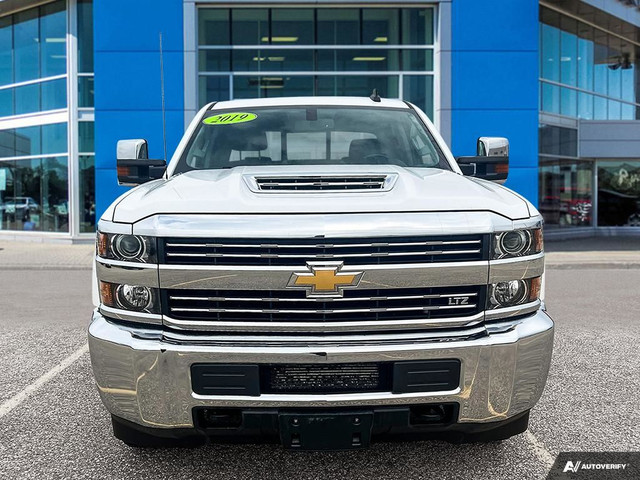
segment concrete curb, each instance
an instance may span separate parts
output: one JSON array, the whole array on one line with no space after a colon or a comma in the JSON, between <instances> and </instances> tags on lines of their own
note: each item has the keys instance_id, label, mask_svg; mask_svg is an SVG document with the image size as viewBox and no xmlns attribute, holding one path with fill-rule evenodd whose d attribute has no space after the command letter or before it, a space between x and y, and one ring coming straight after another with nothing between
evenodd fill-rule
<instances>
[{"instance_id":1,"label":"concrete curb","mask_svg":"<svg viewBox=\"0 0 640 480\"><path fill-rule=\"evenodd\" d=\"M640 263L628 262L589 262L581 263L567 262L565 263L546 263L545 268L549 270L559 270L582 269L640 269Z\"/></svg>"},{"instance_id":2,"label":"concrete curb","mask_svg":"<svg viewBox=\"0 0 640 480\"><path fill-rule=\"evenodd\" d=\"M0 270L27 270L34 271L45 270L49 270L88 271L92 271L92 266L59 265L17 265L19 264L11 265L4 264L0 266Z\"/></svg>"}]
</instances>

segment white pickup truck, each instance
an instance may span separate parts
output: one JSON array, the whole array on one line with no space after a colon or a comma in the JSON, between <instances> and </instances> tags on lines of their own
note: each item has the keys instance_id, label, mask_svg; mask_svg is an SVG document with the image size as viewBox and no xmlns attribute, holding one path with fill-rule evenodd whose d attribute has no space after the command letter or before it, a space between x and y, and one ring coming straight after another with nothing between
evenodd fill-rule
<instances>
[{"instance_id":1,"label":"white pickup truck","mask_svg":"<svg viewBox=\"0 0 640 480\"><path fill-rule=\"evenodd\" d=\"M480 137L477 156L454 158L426 115L410 103L370 97L308 97L226 101L205 105L190 125L170 162L148 159L146 140L121 140L117 147L119 183L136 186L112 203L98 223L94 310L89 332L91 359L99 394L112 417L114 435L131 446L197 445L210 441L276 441L290 449L358 449L394 433L409 438L440 438L455 442L493 442L526 431L530 412L544 389L552 354L553 324L542 303L544 261L541 214L527 200L501 185L508 173L508 141L503 138Z\"/></svg>"}]
</instances>

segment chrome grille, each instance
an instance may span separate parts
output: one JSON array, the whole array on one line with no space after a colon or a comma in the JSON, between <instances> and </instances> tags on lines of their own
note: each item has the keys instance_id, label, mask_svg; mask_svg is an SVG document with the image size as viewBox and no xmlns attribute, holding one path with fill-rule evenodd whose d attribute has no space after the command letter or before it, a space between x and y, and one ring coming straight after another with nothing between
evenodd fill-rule
<instances>
[{"instance_id":1,"label":"chrome grille","mask_svg":"<svg viewBox=\"0 0 640 480\"><path fill-rule=\"evenodd\" d=\"M255 183L259 191L333 191L356 190L384 190L387 179L387 175L348 176L326 176L303 176L255 177Z\"/></svg>"},{"instance_id":2,"label":"chrome grille","mask_svg":"<svg viewBox=\"0 0 640 480\"><path fill-rule=\"evenodd\" d=\"M224 322L342 322L401 320L461 317L475 314L483 309L485 286L465 286L460 287L411 288L393 289L367 289L345 290L343 298L307 298L304 291L285 290L248 291L244 290L163 290L165 313L172 318L183 320L206 320Z\"/></svg>"},{"instance_id":3,"label":"chrome grille","mask_svg":"<svg viewBox=\"0 0 640 480\"><path fill-rule=\"evenodd\" d=\"M234 239L212 238L165 238L161 243L161 263L185 265L192 264L217 265L234 265L297 266L303 265L308 261L319 261L323 260L342 261L349 265L399 264L485 260L485 237L481 235L460 235L456 236L426 237L387 237L352 239L327 239L323 238L301 239Z\"/></svg>"}]
</instances>

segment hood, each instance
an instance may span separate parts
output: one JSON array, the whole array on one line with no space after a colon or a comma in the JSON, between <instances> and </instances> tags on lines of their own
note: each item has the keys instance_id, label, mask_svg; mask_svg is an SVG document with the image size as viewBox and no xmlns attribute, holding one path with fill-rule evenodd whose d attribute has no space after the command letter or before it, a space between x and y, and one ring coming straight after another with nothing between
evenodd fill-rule
<instances>
[{"instance_id":1,"label":"hood","mask_svg":"<svg viewBox=\"0 0 640 480\"><path fill-rule=\"evenodd\" d=\"M284 166L236 167L232 169L192 171L165 179L153 181L135 188L113 206L113 221L131 223L156 214L294 214L404 212L477 211L490 211L513 220L530 217L527 201L510 190L495 183L465 177L453 172L429 168L406 168L390 165L332 165L299 167L293 168ZM389 190L327 191L302 192L298 191L257 192L249 186L252 176L325 175L380 175L384 174L395 176L395 182Z\"/></svg>"}]
</instances>

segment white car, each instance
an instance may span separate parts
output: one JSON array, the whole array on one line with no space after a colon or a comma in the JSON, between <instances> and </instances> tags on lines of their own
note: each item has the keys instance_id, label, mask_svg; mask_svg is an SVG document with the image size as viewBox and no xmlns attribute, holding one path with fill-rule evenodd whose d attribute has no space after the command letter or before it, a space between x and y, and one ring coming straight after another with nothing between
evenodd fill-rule
<instances>
[{"instance_id":1,"label":"white car","mask_svg":"<svg viewBox=\"0 0 640 480\"><path fill-rule=\"evenodd\" d=\"M502 138L479 138L477 156L455 159L426 115L415 106L398 100L381 99L374 93L371 98L309 97L225 101L206 105L192 121L166 169L163 161L148 160L145 140L123 140L117 145L119 182L137 186L117 199L98 221L95 304L89 335L92 364L100 396L112 416L115 436L135 446L192 445L238 438L257 442L274 438L290 449L359 449L391 434L465 442L500 440L527 430L529 415L545 386L552 351L553 323L542 304L543 272L542 216L526 199L501 185L508 175L508 142Z\"/></svg>"}]
</instances>

